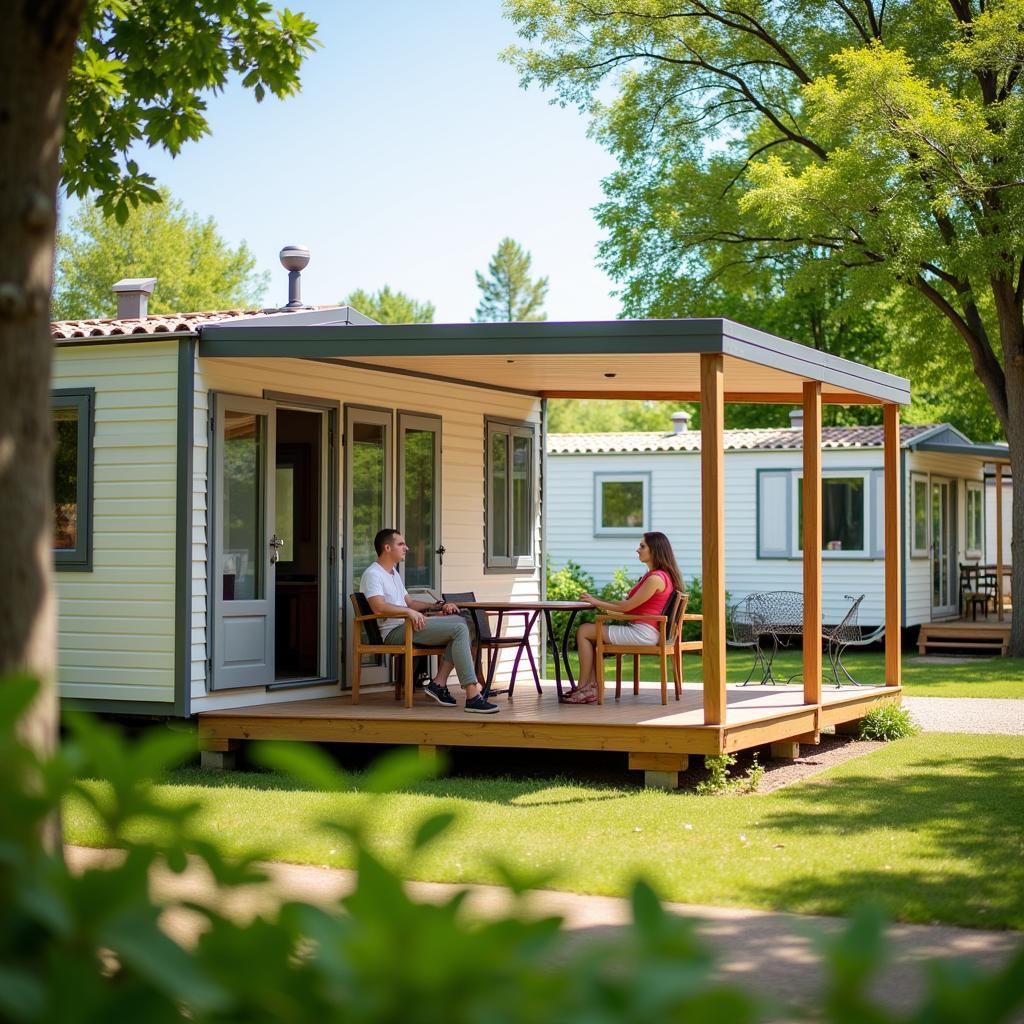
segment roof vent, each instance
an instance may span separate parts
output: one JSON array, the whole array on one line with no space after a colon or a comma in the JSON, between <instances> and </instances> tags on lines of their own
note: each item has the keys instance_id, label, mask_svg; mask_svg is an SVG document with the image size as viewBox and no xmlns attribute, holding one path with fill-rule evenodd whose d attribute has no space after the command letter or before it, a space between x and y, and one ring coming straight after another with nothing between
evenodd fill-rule
<instances>
[{"instance_id":1,"label":"roof vent","mask_svg":"<svg viewBox=\"0 0 1024 1024\"><path fill-rule=\"evenodd\" d=\"M795 428L802 429L803 425L803 408L793 408L789 414L791 428Z\"/></svg>"},{"instance_id":2,"label":"roof vent","mask_svg":"<svg viewBox=\"0 0 1024 1024\"><path fill-rule=\"evenodd\" d=\"M114 284L113 288L117 301L117 319L144 319L147 315L149 298L155 287L157 278L138 278L134 279L122 279Z\"/></svg>"},{"instance_id":3,"label":"roof vent","mask_svg":"<svg viewBox=\"0 0 1024 1024\"><path fill-rule=\"evenodd\" d=\"M684 410L680 410L672 414L671 418L673 429L673 433L678 434L685 432L689 430L689 425L690 413Z\"/></svg>"},{"instance_id":4,"label":"roof vent","mask_svg":"<svg viewBox=\"0 0 1024 1024\"><path fill-rule=\"evenodd\" d=\"M289 273L288 302L283 309L297 309L302 308L300 276L302 270L309 264L310 254L308 247L300 245L287 245L279 252L279 258L282 265Z\"/></svg>"}]
</instances>

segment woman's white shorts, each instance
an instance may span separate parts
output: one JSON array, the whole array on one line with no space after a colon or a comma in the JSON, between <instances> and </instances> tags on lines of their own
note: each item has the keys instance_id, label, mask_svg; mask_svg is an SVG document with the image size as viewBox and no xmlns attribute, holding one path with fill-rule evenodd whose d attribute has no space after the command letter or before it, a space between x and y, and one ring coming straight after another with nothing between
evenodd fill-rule
<instances>
[{"instance_id":1,"label":"woman's white shorts","mask_svg":"<svg viewBox=\"0 0 1024 1024\"><path fill-rule=\"evenodd\" d=\"M647 623L639 622L608 624L606 627L610 643L617 645L652 645L659 642L659 631Z\"/></svg>"}]
</instances>

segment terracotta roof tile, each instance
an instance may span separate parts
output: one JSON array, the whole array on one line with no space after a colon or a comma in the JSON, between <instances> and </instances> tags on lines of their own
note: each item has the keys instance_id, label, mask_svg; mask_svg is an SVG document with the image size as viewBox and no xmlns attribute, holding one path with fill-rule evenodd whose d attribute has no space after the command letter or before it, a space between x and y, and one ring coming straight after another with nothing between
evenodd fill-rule
<instances>
[{"instance_id":1,"label":"terracotta roof tile","mask_svg":"<svg viewBox=\"0 0 1024 1024\"><path fill-rule=\"evenodd\" d=\"M653 452L696 452L700 450L701 431L690 430L678 433L644 432L560 434L549 434L547 440L548 453L555 454ZM800 428L726 429L724 436L726 450L800 450L802 446L802 432ZM845 426L841 427L826 427L822 429L822 448L834 449L883 446L883 426ZM920 434L934 429L934 425L913 424L901 426L901 443L905 444Z\"/></svg>"},{"instance_id":2,"label":"terracotta roof tile","mask_svg":"<svg viewBox=\"0 0 1024 1024\"><path fill-rule=\"evenodd\" d=\"M51 322L51 336L56 340L97 337L96 338L136 335L150 335L166 333L195 333L200 325L244 318L255 318L279 315L286 311L276 308L237 310L150 315L144 318L121 319L113 318ZM315 308L334 308L333 305Z\"/></svg>"}]
</instances>

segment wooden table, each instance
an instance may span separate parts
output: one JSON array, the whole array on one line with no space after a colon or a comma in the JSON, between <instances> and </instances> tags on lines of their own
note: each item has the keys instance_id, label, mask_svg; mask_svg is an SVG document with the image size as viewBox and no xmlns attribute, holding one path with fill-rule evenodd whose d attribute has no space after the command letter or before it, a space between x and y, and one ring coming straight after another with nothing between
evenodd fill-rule
<instances>
[{"instance_id":1,"label":"wooden table","mask_svg":"<svg viewBox=\"0 0 1024 1024\"><path fill-rule=\"evenodd\" d=\"M556 687L560 701L564 699L562 684L562 667L568 681L570 694L576 687L569 660L568 646L576 616L582 611L593 610L593 605L579 601L558 601L478 600L471 602L459 602L458 607L502 614L515 613L525 613L526 618L523 633L523 643L526 644L539 615L544 615L548 641L553 656ZM552 620L552 612L568 612L569 616L563 636L558 639ZM513 668L513 680L522 652L520 647Z\"/></svg>"}]
</instances>

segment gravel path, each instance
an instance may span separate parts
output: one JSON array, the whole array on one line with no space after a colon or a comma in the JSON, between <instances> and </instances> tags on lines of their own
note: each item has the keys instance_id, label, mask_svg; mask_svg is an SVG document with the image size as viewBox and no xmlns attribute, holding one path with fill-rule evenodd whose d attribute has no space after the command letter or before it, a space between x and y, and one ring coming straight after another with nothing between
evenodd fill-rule
<instances>
[{"instance_id":1,"label":"gravel path","mask_svg":"<svg viewBox=\"0 0 1024 1024\"><path fill-rule=\"evenodd\" d=\"M950 732L1024 735L1024 699L912 697L903 696L903 703L910 711L913 718L927 732Z\"/></svg>"}]
</instances>

